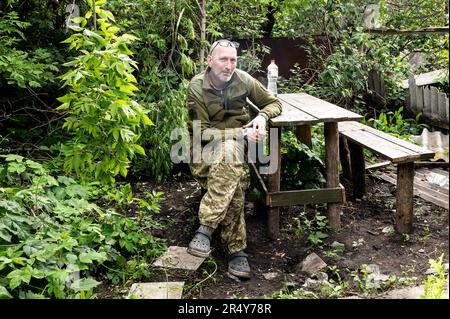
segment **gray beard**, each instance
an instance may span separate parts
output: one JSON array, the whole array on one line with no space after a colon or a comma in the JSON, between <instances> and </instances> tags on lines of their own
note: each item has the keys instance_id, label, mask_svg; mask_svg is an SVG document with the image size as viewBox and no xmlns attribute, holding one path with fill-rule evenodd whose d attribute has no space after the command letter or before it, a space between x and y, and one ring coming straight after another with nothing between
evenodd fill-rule
<instances>
[{"instance_id":1,"label":"gray beard","mask_svg":"<svg viewBox=\"0 0 450 319\"><path fill-rule=\"evenodd\" d=\"M220 73L218 74L212 70L211 71L216 78L220 80L224 84L230 81L234 72L230 74L231 75L227 77Z\"/></svg>"}]
</instances>

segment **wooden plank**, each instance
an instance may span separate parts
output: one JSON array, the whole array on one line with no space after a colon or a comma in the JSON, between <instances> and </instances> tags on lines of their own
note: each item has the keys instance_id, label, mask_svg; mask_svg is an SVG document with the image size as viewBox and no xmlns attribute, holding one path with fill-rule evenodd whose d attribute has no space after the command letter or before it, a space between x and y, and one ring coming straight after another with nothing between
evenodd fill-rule
<instances>
[{"instance_id":1,"label":"wooden plank","mask_svg":"<svg viewBox=\"0 0 450 319\"><path fill-rule=\"evenodd\" d=\"M434 171L422 172L424 171L416 171L416 174L414 179L415 187L417 186L419 188L431 194L436 194L434 195L443 194L444 196L448 196L449 192L448 188L441 187L438 185L429 182L427 177L430 173L434 173L439 174Z\"/></svg>"},{"instance_id":2,"label":"wooden plank","mask_svg":"<svg viewBox=\"0 0 450 319\"><path fill-rule=\"evenodd\" d=\"M391 135L375 129L371 127L367 126L363 128L365 129L364 130L391 143L395 144L411 151L417 153L428 156L428 158L432 158L434 156L434 152L430 150L402 139L400 138L395 137Z\"/></svg>"},{"instance_id":3,"label":"wooden plank","mask_svg":"<svg viewBox=\"0 0 450 319\"><path fill-rule=\"evenodd\" d=\"M407 154L416 155L414 160L421 159L428 159L434 157L434 152L422 147L380 131L358 122L344 122L339 124L339 131L343 134L348 137L352 136L352 139L366 147L370 148L369 144L376 146L378 143L371 143L370 138L381 141L381 143L386 143L386 145L378 145L379 150L374 150L383 154L383 147L386 147L386 152L390 149L394 150L391 155L394 157L398 150L399 150ZM399 162L403 159L400 151L399 156L394 162ZM364 133L365 132L372 134L372 136ZM387 154L385 156L392 160ZM389 145L390 142L393 145Z\"/></svg>"},{"instance_id":4,"label":"wooden plank","mask_svg":"<svg viewBox=\"0 0 450 319\"><path fill-rule=\"evenodd\" d=\"M423 86L432 84L437 83L439 83L441 80L445 75L446 70L444 69L439 69L441 70L437 70L416 75L410 75L410 79L412 76L414 80L414 83L418 86ZM402 88L407 89L410 87L410 83L409 79L407 80L402 81Z\"/></svg>"},{"instance_id":5,"label":"wooden plank","mask_svg":"<svg viewBox=\"0 0 450 319\"><path fill-rule=\"evenodd\" d=\"M409 81L409 91L410 105L410 109L415 115L418 111L417 108L416 91L417 87L415 85L415 80L413 75L412 74L409 78L408 83Z\"/></svg>"},{"instance_id":6,"label":"wooden plank","mask_svg":"<svg viewBox=\"0 0 450 319\"><path fill-rule=\"evenodd\" d=\"M415 195L416 195L427 201L432 203L436 205L437 206L444 208L448 210L449 208L448 196L447 194L447 198L438 198L435 196L423 191L419 189L416 189L415 191Z\"/></svg>"},{"instance_id":7,"label":"wooden plank","mask_svg":"<svg viewBox=\"0 0 450 319\"><path fill-rule=\"evenodd\" d=\"M334 188L339 186L339 140L338 123L334 122L324 123L325 146L326 186L328 188ZM341 208L339 204L332 203L328 203L327 208L327 214L329 222L330 228L335 231L339 230L341 226L341 222L340 218Z\"/></svg>"},{"instance_id":8,"label":"wooden plank","mask_svg":"<svg viewBox=\"0 0 450 319\"><path fill-rule=\"evenodd\" d=\"M279 99L310 115L315 118L320 119L320 122L332 122L354 120L361 120L363 117L360 115L325 101L304 93L298 93L294 94L279 94Z\"/></svg>"},{"instance_id":9,"label":"wooden plank","mask_svg":"<svg viewBox=\"0 0 450 319\"><path fill-rule=\"evenodd\" d=\"M431 110L431 92L429 87L427 86L426 86L422 88L417 88L423 90L424 108L428 108L428 105L430 109ZM423 109L419 110L421 111L418 110L418 112L422 111L423 113ZM432 112L430 111L430 113Z\"/></svg>"},{"instance_id":10,"label":"wooden plank","mask_svg":"<svg viewBox=\"0 0 450 319\"><path fill-rule=\"evenodd\" d=\"M432 84L439 83L444 76L445 78L445 74L446 70L444 69L439 69L441 70L437 70L416 75L415 76L415 81L417 86L423 86Z\"/></svg>"},{"instance_id":11,"label":"wooden plank","mask_svg":"<svg viewBox=\"0 0 450 319\"><path fill-rule=\"evenodd\" d=\"M436 109L436 108L438 101L437 102L438 96L438 91L436 87L430 87L430 104L427 106L424 105L424 115L429 118L434 119L436 118L432 112L432 109Z\"/></svg>"},{"instance_id":12,"label":"wooden plank","mask_svg":"<svg viewBox=\"0 0 450 319\"><path fill-rule=\"evenodd\" d=\"M282 112L280 115L269 120L270 125L276 127L289 126L293 126L307 124L312 124L319 123L320 120L294 107L290 104L280 100L282 105ZM250 109L257 113L261 110L249 100L247 99L248 104Z\"/></svg>"},{"instance_id":13,"label":"wooden plank","mask_svg":"<svg viewBox=\"0 0 450 319\"><path fill-rule=\"evenodd\" d=\"M417 110L418 112L422 112L425 114L426 111L429 117L430 112L428 103L427 105L424 104L423 95L423 87L418 87L416 84L416 100Z\"/></svg>"},{"instance_id":14,"label":"wooden plank","mask_svg":"<svg viewBox=\"0 0 450 319\"><path fill-rule=\"evenodd\" d=\"M428 190L427 188L417 183L416 177L414 180L414 195L419 197L440 207L444 208L449 209L449 204L448 195L433 191ZM387 174L383 172L376 172L375 175L380 178L394 185L398 184L396 180L396 175L392 176Z\"/></svg>"},{"instance_id":15,"label":"wooden plank","mask_svg":"<svg viewBox=\"0 0 450 319\"><path fill-rule=\"evenodd\" d=\"M273 207L289 206L305 204L322 203L342 203L345 199L345 194L344 189L341 185L340 187L305 190L297 190L278 192L273 192L269 193L270 199L270 206Z\"/></svg>"},{"instance_id":16,"label":"wooden plank","mask_svg":"<svg viewBox=\"0 0 450 319\"><path fill-rule=\"evenodd\" d=\"M370 132L362 130L356 131L347 131L340 134L343 134L350 140L381 155L385 157L394 163L398 162L407 161L412 161L416 160L421 159L421 154L412 151L380 138Z\"/></svg>"},{"instance_id":17,"label":"wooden plank","mask_svg":"<svg viewBox=\"0 0 450 319\"><path fill-rule=\"evenodd\" d=\"M446 108L445 106L446 112L446 121L448 125L449 122L449 98L446 98Z\"/></svg>"},{"instance_id":18,"label":"wooden plank","mask_svg":"<svg viewBox=\"0 0 450 319\"><path fill-rule=\"evenodd\" d=\"M435 88L433 88L437 90L430 90L430 99L432 94L434 94L436 97L434 103L430 101L431 117L432 119L439 120L439 93L437 89Z\"/></svg>"},{"instance_id":19,"label":"wooden plank","mask_svg":"<svg viewBox=\"0 0 450 319\"><path fill-rule=\"evenodd\" d=\"M414 177L414 190L420 191L426 193L432 197L448 202L448 194L449 190L445 188L430 183L426 178L423 172L417 171ZM375 174L393 185L397 185L396 178L396 173L376 172ZM419 195L415 193L413 194L419 196Z\"/></svg>"},{"instance_id":20,"label":"wooden plank","mask_svg":"<svg viewBox=\"0 0 450 319\"><path fill-rule=\"evenodd\" d=\"M449 176L449 172L439 168L437 169L433 169L433 171L437 173L442 175ZM449 164L447 161L446 165L447 163L447 169L449 168L448 165Z\"/></svg>"},{"instance_id":21,"label":"wooden plank","mask_svg":"<svg viewBox=\"0 0 450 319\"><path fill-rule=\"evenodd\" d=\"M445 101L448 100L448 99L445 93L441 92L439 92L438 95L438 104L437 108L438 108L437 112L439 120L441 121L445 121L446 119L446 106L448 102Z\"/></svg>"},{"instance_id":22,"label":"wooden plank","mask_svg":"<svg viewBox=\"0 0 450 319\"><path fill-rule=\"evenodd\" d=\"M413 222L414 218L413 211L413 198L414 194L413 190L414 180L414 163L404 163L402 164L398 164L397 169L397 180L396 203L396 210L394 218L395 222L395 230L401 234L406 233L411 233L413 229Z\"/></svg>"},{"instance_id":23,"label":"wooden plank","mask_svg":"<svg viewBox=\"0 0 450 319\"><path fill-rule=\"evenodd\" d=\"M393 163L390 161L384 161L382 162L381 162L373 164L365 164L365 170L369 170L383 167L387 166Z\"/></svg>"}]
</instances>

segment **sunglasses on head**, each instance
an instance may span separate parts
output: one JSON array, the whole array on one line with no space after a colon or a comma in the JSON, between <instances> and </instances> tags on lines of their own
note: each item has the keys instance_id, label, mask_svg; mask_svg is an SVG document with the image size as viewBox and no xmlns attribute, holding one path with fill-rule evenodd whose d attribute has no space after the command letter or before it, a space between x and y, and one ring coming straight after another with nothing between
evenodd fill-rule
<instances>
[{"instance_id":1,"label":"sunglasses on head","mask_svg":"<svg viewBox=\"0 0 450 319\"><path fill-rule=\"evenodd\" d=\"M212 47L209 53L210 55L218 45L222 47L228 47L230 46L237 49L239 48L239 43L234 41L224 40L220 40Z\"/></svg>"}]
</instances>

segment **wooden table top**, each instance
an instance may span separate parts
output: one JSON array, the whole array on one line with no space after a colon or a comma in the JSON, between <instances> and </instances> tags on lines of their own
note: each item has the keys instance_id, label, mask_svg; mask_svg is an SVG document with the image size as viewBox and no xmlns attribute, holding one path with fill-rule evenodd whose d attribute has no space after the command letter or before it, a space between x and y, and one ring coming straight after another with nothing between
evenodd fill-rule
<instances>
[{"instance_id":1,"label":"wooden table top","mask_svg":"<svg viewBox=\"0 0 450 319\"><path fill-rule=\"evenodd\" d=\"M279 127L288 126L293 126L309 124L309 125L319 123L326 122L359 121L364 117L358 114L305 93L292 93L288 94L280 94L277 96L280 100L282 104L282 114L270 120L271 126Z\"/></svg>"}]
</instances>

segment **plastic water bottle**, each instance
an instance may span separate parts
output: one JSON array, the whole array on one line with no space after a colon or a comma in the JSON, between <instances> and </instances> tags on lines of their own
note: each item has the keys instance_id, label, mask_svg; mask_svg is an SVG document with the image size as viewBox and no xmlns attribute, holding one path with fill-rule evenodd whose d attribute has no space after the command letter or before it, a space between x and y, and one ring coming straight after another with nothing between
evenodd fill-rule
<instances>
[{"instance_id":1,"label":"plastic water bottle","mask_svg":"<svg viewBox=\"0 0 450 319\"><path fill-rule=\"evenodd\" d=\"M277 85L278 71L278 67L275 63L275 59L272 59L271 62L267 68L268 85L267 86L268 91L272 93L275 96L277 96Z\"/></svg>"}]
</instances>

